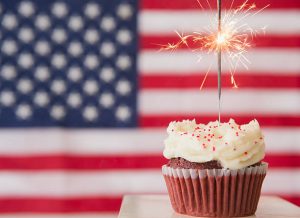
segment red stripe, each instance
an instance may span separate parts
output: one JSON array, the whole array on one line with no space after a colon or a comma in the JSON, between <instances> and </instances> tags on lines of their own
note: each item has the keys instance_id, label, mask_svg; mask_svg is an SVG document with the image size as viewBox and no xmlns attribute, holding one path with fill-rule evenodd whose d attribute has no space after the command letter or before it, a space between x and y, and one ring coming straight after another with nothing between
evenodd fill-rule
<instances>
[{"instance_id":1,"label":"red stripe","mask_svg":"<svg viewBox=\"0 0 300 218\"><path fill-rule=\"evenodd\" d=\"M296 205L300 206L300 196L293 196L281 195L281 197L290 202Z\"/></svg>"},{"instance_id":2,"label":"red stripe","mask_svg":"<svg viewBox=\"0 0 300 218\"><path fill-rule=\"evenodd\" d=\"M29 156L25 157L11 156L0 156L0 170L56 170L60 169L73 170L99 169L104 170L109 170L116 169L120 170L125 169L145 169L158 168L162 166L166 161L161 155L146 154L148 155L126 155L100 156L85 156L49 155Z\"/></svg>"},{"instance_id":3,"label":"red stripe","mask_svg":"<svg viewBox=\"0 0 300 218\"><path fill-rule=\"evenodd\" d=\"M269 154L267 153L264 159L264 161L269 163L270 168L299 168L300 166L300 154L292 154L290 153L286 154L282 153L278 154Z\"/></svg>"},{"instance_id":4,"label":"red stripe","mask_svg":"<svg viewBox=\"0 0 300 218\"><path fill-rule=\"evenodd\" d=\"M142 76L140 78L140 89L163 89L176 88L180 89L191 88L199 88L204 78L205 72L200 72L196 74L184 73L184 75L173 75L170 73L157 73L151 75L150 73L142 73ZM298 75L285 75L285 72L278 75L272 75L256 72L244 74L240 74L239 72L236 72L235 77L236 82L239 87L248 88L300 88L300 71ZM217 88L217 74L211 71L204 84L204 88ZM225 88L232 88L233 86L230 81L230 75L226 74L223 77L223 81L222 86Z\"/></svg>"},{"instance_id":5,"label":"red stripe","mask_svg":"<svg viewBox=\"0 0 300 218\"><path fill-rule=\"evenodd\" d=\"M167 0L142 0L141 3L140 7L143 9L152 10L164 9L171 10L183 10L196 9L200 9L200 7L196 0L171 0L173 1ZM269 9L295 9L300 8L300 1L298 0L290 0L286 1L276 0L260 0L258 1L250 0L248 4L255 3L257 8L262 8L266 6L267 5L271 5L267 8ZM246 0L235 0L232 8L236 8L236 7L241 5ZM232 1L224 1L222 7L229 9ZM209 9L209 7L205 0L199 0L202 5L204 9ZM211 5L211 8L216 8L216 1L209 1Z\"/></svg>"},{"instance_id":6,"label":"red stripe","mask_svg":"<svg viewBox=\"0 0 300 218\"><path fill-rule=\"evenodd\" d=\"M300 116L294 115L287 116L281 115L266 116L262 115L246 115L230 114L232 115L226 114L228 115L222 115L222 120L224 121L228 120L233 117L237 123L247 123L256 118L262 126L289 126L291 127L300 126ZM176 120L191 119L195 119L203 123L207 123L213 120L217 120L217 115L190 115L186 115L144 115L140 116L139 121L139 125L144 128L153 127L167 127L170 122Z\"/></svg>"},{"instance_id":7,"label":"red stripe","mask_svg":"<svg viewBox=\"0 0 300 218\"><path fill-rule=\"evenodd\" d=\"M253 47L258 48L263 47L261 48L268 47L287 47L291 48L300 47L300 35L259 35L255 37L254 36L252 43ZM144 35L140 36L140 49L151 49L158 50L163 46L161 45L166 45L169 43L177 43L179 40L178 36L174 33L173 35ZM198 48L196 43L195 43L190 39L187 40L189 47L189 48L188 47L184 45L177 49L194 49Z\"/></svg>"},{"instance_id":8,"label":"red stripe","mask_svg":"<svg viewBox=\"0 0 300 218\"><path fill-rule=\"evenodd\" d=\"M21 197L9 198L0 197L0 213L22 213L26 212L39 213L70 213L77 212L75 213L86 212L115 212L119 211L122 199L119 197L83 197L67 199L59 198L25 198Z\"/></svg>"},{"instance_id":9,"label":"red stripe","mask_svg":"<svg viewBox=\"0 0 300 218\"><path fill-rule=\"evenodd\" d=\"M13 198L0 198L0 213L72 213L95 212L118 212L120 208L122 200L121 195L120 197L116 196L117 197L84 197L67 199L59 198L21 198L17 197ZM288 195L284 195L280 196L287 200L295 204L300 206L300 196L294 195L296 196Z\"/></svg>"},{"instance_id":10,"label":"red stripe","mask_svg":"<svg viewBox=\"0 0 300 218\"><path fill-rule=\"evenodd\" d=\"M23 157L15 156L0 156L0 170L74 170L111 170L118 169L116 170L129 169L158 169L168 161L160 154L142 154L140 155L132 155L96 156L77 156L55 155L43 155ZM300 167L300 154L283 153L279 154L267 154L265 160L265 161L269 163L270 167L281 168L296 168Z\"/></svg>"}]
</instances>

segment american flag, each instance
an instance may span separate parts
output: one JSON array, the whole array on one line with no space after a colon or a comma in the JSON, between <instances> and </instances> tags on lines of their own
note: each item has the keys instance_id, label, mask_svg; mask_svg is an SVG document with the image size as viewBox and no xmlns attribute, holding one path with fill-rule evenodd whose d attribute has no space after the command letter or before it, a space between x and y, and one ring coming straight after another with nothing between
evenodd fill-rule
<instances>
[{"instance_id":1,"label":"american flag","mask_svg":"<svg viewBox=\"0 0 300 218\"><path fill-rule=\"evenodd\" d=\"M166 136L165 130L170 121L196 118L198 122L216 121L218 110L216 83L216 67L212 69L203 90L198 90L207 68L207 62L197 62L197 56L188 49L181 48L173 52L157 52L160 47L156 45L177 41L174 31L189 33L207 25L208 17L200 10L196 0L57 0L0 0L0 53L0 216L11 217L116 217L124 194L157 193L167 193L159 167L167 161L162 157L163 141ZM237 68L236 79L240 89L230 89L229 76L224 72L224 85L222 105L222 120L227 121L231 116L239 123L245 123L254 118L258 119L265 133L267 154L265 160L271 165L263 187L263 193L281 196L300 205L300 24L300 0L260 0L255 2L259 9L270 3L268 9L246 21L254 27L267 25L267 33L254 38L255 47L248 52L247 56L251 62L249 69ZM229 0L223 1L224 7L231 4ZM234 5L240 5L243 1L235 0ZM212 8L215 8L215 2L211 0ZM208 13L210 9L203 4Z\"/></svg>"}]
</instances>

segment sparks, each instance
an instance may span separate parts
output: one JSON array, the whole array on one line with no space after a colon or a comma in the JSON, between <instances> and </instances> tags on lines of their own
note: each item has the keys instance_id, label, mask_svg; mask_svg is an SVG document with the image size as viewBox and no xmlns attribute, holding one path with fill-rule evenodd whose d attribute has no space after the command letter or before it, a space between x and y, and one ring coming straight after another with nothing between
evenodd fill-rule
<instances>
[{"instance_id":1,"label":"sparks","mask_svg":"<svg viewBox=\"0 0 300 218\"><path fill-rule=\"evenodd\" d=\"M213 54L217 55L220 49L222 52L222 59L229 65L230 81L233 87L234 88L238 88L234 75L238 66L241 65L247 69L250 62L246 56L247 51L252 47L252 41L255 36L260 33L265 34L265 26L258 29L252 28L249 24L244 22L245 18L254 16L269 6L268 5L259 10L255 10L256 8L255 4L249 4L247 0L235 9L232 9L233 0L229 10L224 10L224 15L221 20L222 27L221 31L218 31L218 20L215 16L211 21L212 24L206 28L206 31L197 31L187 35L175 31L179 38L179 42L172 44L170 43L166 45L162 46L161 50L174 50L182 46L190 47L190 43L195 43L196 47L193 51L206 51L207 54ZM200 86L200 90L204 85L205 81L212 65L211 63ZM201 3L197 0L199 5L203 9ZM206 4L209 4L208 0Z\"/></svg>"}]
</instances>

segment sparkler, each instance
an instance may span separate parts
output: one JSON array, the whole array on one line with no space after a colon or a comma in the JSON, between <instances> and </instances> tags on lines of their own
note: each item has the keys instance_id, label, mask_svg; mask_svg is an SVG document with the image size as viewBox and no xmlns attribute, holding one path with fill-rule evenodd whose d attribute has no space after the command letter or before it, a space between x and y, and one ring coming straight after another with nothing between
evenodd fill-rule
<instances>
[{"instance_id":1,"label":"sparkler","mask_svg":"<svg viewBox=\"0 0 300 218\"><path fill-rule=\"evenodd\" d=\"M247 0L241 5L235 9L231 9L235 0L232 0L230 8L228 11L224 11L224 15L222 18L222 4L221 0L217 0L217 17L212 21L212 25L208 27L205 32L194 32L188 35L180 34L179 32L175 31L179 38L178 43L169 43L161 47L161 50L169 50L173 51L181 46L185 46L189 47L190 40L198 46L192 51L205 50L207 54L214 53L217 57L218 85L219 115L218 115L219 125L221 120L221 112L222 76L222 59L229 65L229 69L231 82L234 88L238 88L234 75L238 65L242 65L247 69L250 62L246 57L247 50L252 46L251 41L258 33L264 33L265 27L254 29L248 24L244 22L245 18L254 16L269 6L269 4L261 9L254 12L255 4L248 4L248 0ZM200 87L201 91L211 67L212 62L205 75ZM200 2L200 0L196 0L202 9L204 9ZM217 28L213 25L217 22ZM210 8L208 0L206 1Z\"/></svg>"}]
</instances>

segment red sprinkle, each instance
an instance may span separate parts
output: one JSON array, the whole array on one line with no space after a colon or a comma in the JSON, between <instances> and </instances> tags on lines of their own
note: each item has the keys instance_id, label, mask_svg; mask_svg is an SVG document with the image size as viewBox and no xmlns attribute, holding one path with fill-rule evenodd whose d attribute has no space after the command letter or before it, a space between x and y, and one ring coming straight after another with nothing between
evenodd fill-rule
<instances>
[{"instance_id":1,"label":"red sprinkle","mask_svg":"<svg viewBox=\"0 0 300 218\"><path fill-rule=\"evenodd\" d=\"M191 135L194 136L194 134Z\"/></svg>"},{"instance_id":2,"label":"red sprinkle","mask_svg":"<svg viewBox=\"0 0 300 218\"><path fill-rule=\"evenodd\" d=\"M215 151L215 146L213 146L213 151Z\"/></svg>"},{"instance_id":3,"label":"red sprinkle","mask_svg":"<svg viewBox=\"0 0 300 218\"><path fill-rule=\"evenodd\" d=\"M236 136L239 136L239 134L240 133L236 132Z\"/></svg>"},{"instance_id":4,"label":"red sprinkle","mask_svg":"<svg viewBox=\"0 0 300 218\"><path fill-rule=\"evenodd\" d=\"M227 144L229 143L225 142L226 145L229 145Z\"/></svg>"},{"instance_id":5,"label":"red sprinkle","mask_svg":"<svg viewBox=\"0 0 300 218\"><path fill-rule=\"evenodd\" d=\"M202 145L205 150L206 146L204 142Z\"/></svg>"},{"instance_id":6,"label":"red sprinkle","mask_svg":"<svg viewBox=\"0 0 300 218\"><path fill-rule=\"evenodd\" d=\"M208 141L211 141L209 138Z\"/></svg>"},{"instance_id":7,"label":"red sprinkle","mask_svg":"<svg viewBox=\"0 0 300 218\"><path fill-rule=\"evenodd\" d=\"M249 152L244 152L245 155L249 154L247 153Z\"/></svg>"},{"instance_id":8,"label":"red sprinkle","mask_svg":"<svg viewBox=\"0 0 300 218\"><path fill-rule=\"evenodd\" d=\"M264 138L262 137L258 138L261 140Z\"/></svg>"},{"instance_id":9,"label":"red sprinkle","mask_svg":"<svg viewBox=\"0 0 300 218\"><path fill-rule=\"evenodd\" d=\"M199 135L195 136L198 138L201 136Z\"/></svg>"},{"instance_id":10,"label":"red sprinkle","mask_svg":"<svg viewBox=\"0 0 300 218\"><path fill-rule=\"evenodd\" d=\"M220 136L217 138L222 139L223 136Z\"/></svg>"},{"instance_id":11,"label":"red sprinkle","mask_svg":"<svg viewBox=\"0 0 300 218\"><path fill-rule=\"evenodd\" d=\"M256 144L259 142L255 141L253 142Z\"/></svg>"}]
</instances>

